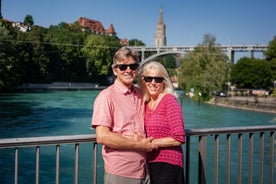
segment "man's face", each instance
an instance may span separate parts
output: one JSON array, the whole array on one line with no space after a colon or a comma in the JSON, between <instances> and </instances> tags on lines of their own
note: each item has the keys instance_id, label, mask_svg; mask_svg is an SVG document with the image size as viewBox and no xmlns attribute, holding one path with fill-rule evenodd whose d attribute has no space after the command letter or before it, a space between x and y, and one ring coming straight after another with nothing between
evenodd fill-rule
<instances>
[{"instance_id":1,"label":"man's face","mask_svg":"<svg viewBox=\"0 0 276 184\"><path fill-rule=\"evenodd\" d=\"M134 85L133 84L138 72L138 66L139 66L132 57L127 57L122 61L118 63L117 64L113 69L113 74L117 76L117 80L118 80L123 84L129 88L130 88Z\"/></svg>"}]
</instances>

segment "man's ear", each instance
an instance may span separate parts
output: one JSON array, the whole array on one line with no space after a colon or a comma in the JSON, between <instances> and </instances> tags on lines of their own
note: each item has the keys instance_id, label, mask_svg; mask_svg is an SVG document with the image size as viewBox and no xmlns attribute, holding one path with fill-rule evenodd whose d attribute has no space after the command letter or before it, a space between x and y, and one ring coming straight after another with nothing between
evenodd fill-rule
<instances>
[{"instance_id":1,"label":"man's ear","mask_svg":"<svg viewBox=\"0 0 276 184\"><path fill-rule=\"evenodd\" d=\"M117 78L117 72L116 68L112 68L113 72L113 73Z\"/></svg>"}]
</instances>

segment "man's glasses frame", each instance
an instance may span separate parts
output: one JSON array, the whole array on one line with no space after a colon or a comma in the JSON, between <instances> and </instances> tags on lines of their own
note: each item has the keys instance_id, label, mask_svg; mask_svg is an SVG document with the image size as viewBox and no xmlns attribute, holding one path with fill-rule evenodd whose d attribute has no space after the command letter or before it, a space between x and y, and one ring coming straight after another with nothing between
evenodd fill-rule
<instances>
[{"instance_id":1,"label":"man's glasses frame","mask_svg":"<svg viewBox=\"0 0 276 184\"><path fill-rule=\"evenodd\" d=\"M128 67L132 70L134 70L138 69L139 65L138 63L134 63L132 64L118 64L114 66L114 68L118 68L122 71L125 71Z\"/></svg>"},{"instance_id":2,"label":"man's glasses frame","mask_svg":"<svg viewBox=\"0 0 276 184\"><path fill-rule=\"evenodd\" d=\"M166 80L162 77L158 77L148 76L144 76L143 78L145 82L152 82L153 80L157 83L161 83L164 81L162 80Z\"/></svg>"}]
</instances>

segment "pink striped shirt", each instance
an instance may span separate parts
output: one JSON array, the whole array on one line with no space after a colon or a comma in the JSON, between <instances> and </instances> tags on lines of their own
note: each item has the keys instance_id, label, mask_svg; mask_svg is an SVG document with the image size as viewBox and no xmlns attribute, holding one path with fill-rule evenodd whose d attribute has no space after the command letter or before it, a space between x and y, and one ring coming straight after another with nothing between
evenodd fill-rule
<instances>
[{"instance_id":1,"label":"pink striped shirt","mask_svg":"<svg viewBox=\"0 0 276 184\"><path fill-rule=\"evenodd\" d=\"M147 104L145 114L145 123L147 135L149 137L159 138L166 137L171 137L176 140L184 143L185 141L184 121L181 107L177 100L174 96L170 94L166 94L161 100L155 110L152 111ZM160 148L157 150L148 153L148 162L164 162L183 167L183 152L181 146L172 147Z\"/></svg>"},{"instance_id":2,"label":"pink striped shirt","mask_svg":"<svg viewBox=\"0 0 276 184\"><path fill-rule=\"evenodd\" d=\"M95 100L94 105L92 121L92 127L94 128L99 125L109 127L112 132L124 135L128 134L130 132L136 132L140 134L145 136L144 123L144 105L141 93L139 89L135 87L133 91L130 91L125 87L117 80L112 85L100 92ZM104 162L105 172L112 174L127 177L140 179L145 177L146 153L132 150L125 150L113 149L103 145L102 154Z\"/></svg>"}]
</instances>

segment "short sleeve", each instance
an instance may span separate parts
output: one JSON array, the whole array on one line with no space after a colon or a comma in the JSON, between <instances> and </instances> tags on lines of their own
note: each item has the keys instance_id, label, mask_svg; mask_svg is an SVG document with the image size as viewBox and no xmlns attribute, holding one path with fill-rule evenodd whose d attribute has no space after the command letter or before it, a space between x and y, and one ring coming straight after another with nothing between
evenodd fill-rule
<instances>
[{"instance_id":1,"label":"short sleeve","mask_svg":"<svg viewBox=\"0 0 276 184\"><path fill-rule=\"evenodd\" d=\"M113 120L112 119L112 106L111 99L108 92L106 91L102 91L96 98L93 106L93 110L91 126L94 128L96 128L96 126L102 126L111 127L112 125Z\"/></svg>"}]
</instances>

